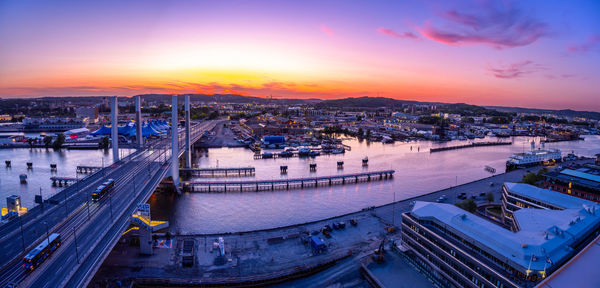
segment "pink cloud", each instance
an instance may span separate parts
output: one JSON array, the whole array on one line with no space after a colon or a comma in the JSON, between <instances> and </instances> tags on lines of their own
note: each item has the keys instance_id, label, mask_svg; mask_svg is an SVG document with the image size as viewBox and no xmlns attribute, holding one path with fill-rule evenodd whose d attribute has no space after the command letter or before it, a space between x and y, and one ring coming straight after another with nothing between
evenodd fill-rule
<instances>
[{"instance_id":1,"label":"pink cloud","mask_svg":"<svg viewBox=\"0 0 600 288\"><path fill-rule=\"evenodd\" d=\"M427 21L423 27L418 29L422 36L434 41L445 44L457 46L466 45L477 45L475 44L487 45L497 49L512 48L532 44L540 38L548 34L548 30L547 25L529 16L522 13L517 9L509 5L505 6L495 6L492 4L484 4L478 6L470 13L452 10L437 14L442 19L443 19L446 25L442 28L432 24L432 21Z\"/></svg>"},{"instance_id":2,"label":"pink cloud","mask_svg":"<svg viewBox=\"0 0 600 288\"><path fill-rule=\"evenodd\" d=\"M572 53L581 52L586 52L591 51L598 46L600 46L600 35L594 35L589 37L588 37L585 42L577 44L573 44L573 45L567 47L567 50Z\"/></svg>"},{"instance_id":3,"label":"pink cloud","mask_svg":"<svg viewBox=\"0 0 600 288\"><path fill-rule=\"evenodd\" d=\"M383 35L392 36L390 37L401 38L416 39L420 38L418 36L411 32L407 32L399 33L393 30L382 27L379 28L375 30Z\"/></svg>"},{"instance_id":4,"label":"pink cloud","mask_svg":"<svg viewBox=\"0 0 600 288\"><path fill-rule=\"evenodd\" d=\"M330 36L334 36L334 34L333 30L332 30L326 26L325 25L321 25L320 27L322 32L323 32L329 35Z\"/></svg>"},{"instance_id":5,"label":"pink cloud","mask_svg":"<svg viewBox=\"0 0 600 288\"><path fill-rule=\"evenodd\" d=\"M514 79L524 77L522 76L546 69L541 65L533 62L529 60L526 60L506 65L501 64L495 67L488 63L487 71L493 76L497 78L504 79Z\"/></svg>"}]
</instances>

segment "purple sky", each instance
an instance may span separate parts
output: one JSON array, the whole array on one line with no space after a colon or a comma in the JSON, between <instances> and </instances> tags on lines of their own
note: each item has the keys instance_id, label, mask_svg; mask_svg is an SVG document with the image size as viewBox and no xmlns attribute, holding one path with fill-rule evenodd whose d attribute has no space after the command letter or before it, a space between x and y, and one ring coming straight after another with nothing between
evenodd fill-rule
<instances>
[{"instance_id":1,"label":"purple sky","mask_svg":"<svg viewBox=\"0 0 600 288\"><path fill-rule=\"evenodd\" d=\"M379 96L426 101L463 102L482 105L496 105L600 111L600 1L424 1L66 1L42 1L8 0L0 3L0 97L60 96L67 95L133 95L141 93L236 93L255 96L336 98L359 96Z\"/></svg>"}]
</instances>

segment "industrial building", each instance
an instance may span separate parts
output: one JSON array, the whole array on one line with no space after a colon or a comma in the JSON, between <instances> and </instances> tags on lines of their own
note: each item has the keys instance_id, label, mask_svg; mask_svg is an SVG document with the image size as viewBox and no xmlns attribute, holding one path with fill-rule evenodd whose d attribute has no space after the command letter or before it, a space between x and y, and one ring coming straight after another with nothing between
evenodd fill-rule
<instances>
[{"instance_id":1,"label":"industrial building","mask_svg":"<svg viewBox=\"0 0 600 288\"><path fill-rule=\"evenodd\" d=\"M545 174L544 188L581 198L597 202L600 202L600 166L589 164L576 167L568 167L559 171L557 170Z\"/></svg>"}]
</instances>

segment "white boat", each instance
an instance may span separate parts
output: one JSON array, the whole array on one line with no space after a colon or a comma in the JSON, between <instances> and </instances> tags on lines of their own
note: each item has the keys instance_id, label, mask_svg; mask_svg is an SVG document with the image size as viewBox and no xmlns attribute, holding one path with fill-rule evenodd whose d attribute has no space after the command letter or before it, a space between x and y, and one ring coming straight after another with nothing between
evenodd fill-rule
<instances>
[{"instance_id":1,"label":"white boat","mask_svg":"<svg viewBox=\"0 0 600 288\"><path fill-rule=\"evenodd\" d=\"M541 149L535 150L535 144L532 140L531 145L531 151L526 152L522 153L518 153L511 156L506 163L507 171L520 167L532 166L535 165L542 164L545 162L557 161L561 161L562 157L561 151L557 149L545 149L543 141Z\"/></svg>"}]
</instances>

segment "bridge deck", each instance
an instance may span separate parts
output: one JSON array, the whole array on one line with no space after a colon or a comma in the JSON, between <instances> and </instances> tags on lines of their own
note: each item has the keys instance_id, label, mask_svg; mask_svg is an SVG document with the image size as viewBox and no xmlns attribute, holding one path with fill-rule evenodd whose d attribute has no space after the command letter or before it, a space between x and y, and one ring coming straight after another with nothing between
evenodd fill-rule
<instances>
[{"instance_id":1,"label":"bridge deck","mask_svg":"<svg viewBox=\"0 0 600 288\"><path fill-rule=\"evenodd\" d=\"M21 249L2 249L0 255L4 260L0 272L0 288L9 283L18 283L24 287L86 287L97 269L131 221L131 216L138 204L146 201L170 169L170 139L158 139L143 149L135 152L112 165L81 178L76 183L50 197L63 200L60 205L45 204L34 207L17 221L13 221L0 225L0 247L25 247ZM21 260L24 254L34 247L44 239L47 230L51 233L60 233L63 243L41 266L31 273L25 273L21 266ZM89 202L89 196L98 185L108 178L115 179L115 189L97 202ZM198 140L206 131L214 128L216 121L208 121L192 127L192 143ZM75 177L52 177L57 181L77 181ZM184 137L179 136L179 152L184 150ZM19 233L20 224L23 232Z\"/></svg>"}]
</instances>

